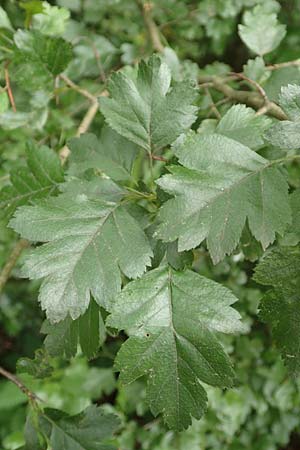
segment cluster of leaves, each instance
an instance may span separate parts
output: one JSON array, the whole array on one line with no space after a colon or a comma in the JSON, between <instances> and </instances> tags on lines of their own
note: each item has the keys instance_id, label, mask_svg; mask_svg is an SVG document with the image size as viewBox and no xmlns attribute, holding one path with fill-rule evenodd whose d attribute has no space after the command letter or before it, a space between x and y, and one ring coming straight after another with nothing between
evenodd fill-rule
<instances>
[{"instance_id":1,"label":"cluster of leaves","mask_svg":"<svg viewBox=\"0 0 300 450\"><path fill-rule=\"evenodd\" d=\"M300 367L299 251L300 202L299 163L300 73L296 63L279 69L265 63L264 57L277 49L287 32L278 19L279 2L202 2L197 10L190 9L190 2L181 1L171 12L172 1L155 4L109 2L112 20L103 22L103 33L119 28L117 36L89 34L88 24L107 17L107 5L62 1L55 7L46 2L30 1L0 9L0 57L3 64L3 108L0 113L1 139L12 139L17 149L9 157L3 152L4 185L0 193L2 231L11 235L4 253L18 235L32 244L24 256L18 277L32 280L25 289L29 297L37 298L46 316L40 331L47 337L34 359L24 357L16 364L24 392L30 397L25 429L12 448L41 450L134 448L137 443L152 449L185 448L239 448L243 445L253 446L257 428L247 422L254 409L260 421L260 430L280 426L299 413L298 384L290 379L283 394L278 390L288 371L298 375ZM237 36L252 54L239 77L248 86L243 92L226 64L213 64L201 69L191 60L180 62L175 51L166 45L167 30L161 38L156 24L184 16L183 23L195 20L212 39L209 52L225 35L214 33L219 21L227 17L230 31L244 7L252 7L244 12ZM95 360L93 386L105 371L108 390L88 392L74 408L64 404L65 393L60 392L61 404L46 391L61 374L63 364L71 358L75 378L78 354ZM247 373L248 364L256 366L255 358L266 358L266 367L259 365L259 390L268 390L267 368L274 374L271 385L286 415L263 417L267 408L274 407L270 396L260 401L255 396L255 374ZM243 354L247 346L270 345L262 332L236 337L250 332L262 290L259 320L267 324L286 364L277 361L275 350L253 350L248 361ZM99 100L99 111L90 132L72 137L82 115L81 95L91 103L91 112ZM300 424L293 418L286 434L258 441L258 449L276 449L288 442L290 432ZM154 44L160 38L161 55L152 55L136 37L145 26ZM111 394L118 390L118 401L104 408L89 404ZM131 10L139 17L127 36L133 42L127 43L124 36ZM71 154L63 166L59 155L65 142ZM130 414L150 419L139 428ZM186 51L185 44L177 52L187 58L194 57L194 50ZM227 437L210 432L218 424ZM7 306L4 316L12 310L9 288ZM236 103L231 91L240 93L240 105ZM175 49L179 45L179 40L169 37ZM13 159L25 154L23 165ZM24 420L24 406L16 422ZM21 17L26 29L17 28ZM151 414L163 419L152 423ZM208 409L207 419L197 422ZM118 64L130 64L116 72ZM249 102L259 108L258 112L248 106ZM117 385L112 370L119 373ZM17 403L25 405L22 393ZM206 16L220 17L202 22ZM230 355L237 361L235 371ZM268 24L268 38L263 28ZM242 429L239 441L235 435ZM73 114L69 121L63 116Z\"/></svg>"}]
</instances>

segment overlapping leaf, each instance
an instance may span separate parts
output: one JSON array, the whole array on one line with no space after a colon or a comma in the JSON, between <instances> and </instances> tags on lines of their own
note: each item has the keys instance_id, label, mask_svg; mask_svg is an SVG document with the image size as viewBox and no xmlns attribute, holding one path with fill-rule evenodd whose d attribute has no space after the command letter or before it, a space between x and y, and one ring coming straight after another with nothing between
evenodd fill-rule
<instances>
[{"instance_id":1,"label":"overlapping leaf","mask_svg":"<svg viewBox=\"0 0 300 450\"><path fill-rule=\"evenodd\" d=\"M105 327L99 307L92 299L86 312L76 320L73 320L69 317L56 324L52 324L46 320L43 324L41 332L47 335L44 341L45 348L51 356L60 356L64 355L68 359L76 355L79 344L84 355L89 359L95 357L106 336L105 331Z\"/></svg>"},{"instance_id":2,"label":"overlapping leaf","mask_svg":"<svg viewBox=\"0 0 300 450\"><path fill-rule=\"evenodd\" d=\"M100 100L101 111L104 115L107 122L113 129L123 136L134 142L149 152L156 150L170 144L195 121L197 108L192 105L197 93L196 89L187 82L176 83L170 90L171 76L168 66L160 60L159 56L152 56L147 63L143 61L139 64L137 79L132 78L122 72L114 73L111 78L108 87L111 98L104 98Z\"/></svg>"},{"instance_id":3,"label":"overlapping leaf","mask_svg":"<svg viewBox=\"0 0 300 450\"><path fill-rule=\"evenodd\" d=\"M131 178L132 166L138 152L138 147L106 126L102 131L99 141L96 136L89 133L85 134L78 138L72 139L68 144L71 151L70 161L71 165L71 173L81 173L90 168L102 171L116 181L123 181Z\"/></svg>"},{"instance_id":4,"label":"overlapping leaf","mask_svg":"<svg viewBox=\"0 0 300 450\"><path fill-rule=\"evenodd\" d=\"M265 256L256 268L254 279L261 284L269 286L273 286L273 290L267 292L262 301L260 307L260 317L270 325L276 343L282 354L288 369L292 372L299 373L300 369L300 248L299 247L284 247L275 249Z\"/></svg>"},{"instance_id":5,"label":"overlapping leaf","mask_svg":"<svg viewBox=\"0 0 300 450\"><path fill-rule=\"evenodd\" d=\"M40 415L39 422L41 429L48 438L52 449L57 450L114 450L117 448L109 443L113 434L120 425L119 419L114 414L105 413L103 409L92 405L76 416L71 416L61 411L49 408L44 410Z\"/></svg>"},{"instance_id":6,"label":"overlapping leaf","mask_svg":"<svg viewBox=\"0 0 300 450\"><path fill-rule=\"evenodd\" d=\"M166 422L170 427L181 430L189 426L192 416L199 419L206 408L206 393L200 381L217 386L226 387L233 385L234 374L230 361L217 337L216 332L232 333L242 330L239 313L229 306L237 300L228 289L191 271L178 272L168 267L160 267L144 275L141 279L128 283L117 298L112 314L108 319L108 324L121 330L127 330L130 336L117 355L116 368L121 371L120 379L124 383L129 383L144 375L148 375L148 400L154 416L162 412Z\"/></svg>"},{"instance_id":7,"label":"overlapping leaf","mask_svg":"<svg viewBox=\"0 0 300 450\"><path fill-rule=\"evenodd\" d=\"M214 263L219 262L226 254L230 254L238 243L247 218L252 235L266 248L275 238L277 232L282 235L291 219L291 212L288 199L288 185L282 173L267 160L236 141L217 134L205 135L190 133L183 141L175 147L175 152L184 167L176 166L170 168L171 174L163 176L157 182L162 188L175 197L163 204L159 215L160 223L157 233L158 237L167 242L178 239L180 251L197 247L205 238Z\"/></svg>"},{"instance_id":8,"label":"overlapping leaf","mask_svg":"<svg viewBox=\"0 0 300 450\"><path fill-rule=\"evenodd\" d=\"M6 216L10 216L15 210L19 206L26 204L33 203L38 199L48 196L56 192L59 184L63 182L64 178L63 171L58 156L50 149L44 146L40 147L33 145L28 145L26 150L27 160L27 167L23 167L13 170L10 174L11 185L6 186L0 193L0 209Z\"/></svg>"},{"instance_id":9,"label":"overlapping leaf","mask_svg":"<svg viewBox=\"0 0 300 450\"><path fill-rule=\"evenodd\" d=\"M141 275L149 264L152 253L150 246L142 229L136 220L121 203L115 203L97 199L89 200L85 194L79 195L73 199L69 194L65 194L33 207L22 207L17 211L15 216L10 222L12 227L24 237L32 241L48 242L33 251L24 264L23 275L32 279L44 278L41 288L39 298L42 306L51 322L57 322L65 319L68 315L75 320L87 310L92 294L98 304L109 310L111 305L111 300L120 289L121 283L121 270L128 278L135 278Z\"/></svg>"}]
</instances>

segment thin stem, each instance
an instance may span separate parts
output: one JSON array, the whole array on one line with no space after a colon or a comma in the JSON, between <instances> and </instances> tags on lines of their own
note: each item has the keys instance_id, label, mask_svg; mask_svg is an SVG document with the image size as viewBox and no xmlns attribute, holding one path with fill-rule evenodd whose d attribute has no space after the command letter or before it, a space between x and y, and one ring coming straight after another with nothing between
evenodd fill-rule
<instances>
[{"instance_id":1,"label":"thin stem","mask_svg":"<svg viewBox=\"0 0 300 450\"><path fill-rule=\"evenodd\" d=\"M4 70L6 86L7 91L8 95L13 111L16 112L16 107L14 98L13 93L11 88L10 79L8 68L8 64L9 64L8 62L5 66Z\"/></svg>"},{"instance_id":2,"label":"thin stem","mask_svg":"<svg viewBox=\"0 0 300 450\"><path fill-rule=\"evenodd\" d=\"M266 66L266 69L272 71L287 67L299 67L300 65L300 59L297 59L295 60L281 63L273 64Z\"/></svg>"},{"instance_id":3,"label":"thin stem","mask_svg":"<svg viewBox=\"0 0 300 450\"><path fill-rule=\"evenodd\" d=\"M83 96L87 98L91 101L94 102L95 100L95 96L93 95L88 91L82 88L76 84L65 75L63 74L62 74L58 77L60 78L71 88L82 95Z\"/></svg>"},{"instance_id":4,"label":"thin stem","mask_svg":"<svg viewBox=\"0 0 300 450\"><path fill-rule=\"evenodd\" d=\"M137 3L142 13L144 21L153 47L155 51L162 53L164 50L164 46L161 41L159 29L153 19L152 14L153 5L149 2L145 2L145 3L141 0L136 0Z\"/></svg>"},{"instance_id":5,"label":"thin stem","mask_svg":"<svg viewBox=\"0 0 300 450\"><path fill-rule=\"evenodd\" d=\"M39 401L43 401L38 396L24 385L19 378L2 367L0 365L0 374L7 379L13 383L27 396L29 400L34 402L38 400Z\"/></svg>"},{"instance_id":6,"label":"thin stem","mask_svg":"<svg viewBox=\"0 0 300 450\"><path fill-rule=\"evenodd\" d=\"M23 250L29 246L29 242L28 241L24 239L20 239L16 244L11 253L8 259L1 272L0 277L0 293L1 293L5 285L8 280L13 269L19 257Z\"/></svg>"}]
</instances>

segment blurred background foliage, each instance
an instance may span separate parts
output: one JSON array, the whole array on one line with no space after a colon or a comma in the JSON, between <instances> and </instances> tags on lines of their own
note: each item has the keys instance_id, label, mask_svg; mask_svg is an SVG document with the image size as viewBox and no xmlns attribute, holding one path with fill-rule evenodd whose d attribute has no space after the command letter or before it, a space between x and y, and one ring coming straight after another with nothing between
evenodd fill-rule
<instances>
[{"instance_id":1,"label":"blurred background foliage","mask_svg":"<svg viewBox=\"0 0 300 450\"><path fill-rule=\"evenodd\" d=\"M213 267L206 252L195 253L194 270L230 287L240 300L238 307L250 332L240 337L221 337L234 362L239 382L234 389L225 392L207 387L209 394L209 410L202 420L194 423L188 431L178 434L166 429L160 418L154 420L145 402L145 384L140 380L125 388L120 386L112 368L114 358L122 339L109 336L96 359L89 362L79 354L68 363L60 358L51 358L39 351L35 357L43 363L38 366L28 360L42 344L43 336L40 332L43 315L36 300L38 284L20 279L18 266L0 299L0 364L14 371L18 360L19 377L50 406L75 415L91 403L102 405L121 416L122 425L115 444L122 450L150 449L155 450L240 450L246 448L257 450L300 449L300 380L289 378L277 351L273 347L268 329L256 317L259 301L263 294L262 289L251 280L253 266L240 249L235 255ZM300 56L300 0L152 0L152 14L161 34L162 42L175 51L165 50L163 57L171 68L174 78L190 77L196 79L200 73L221 74L231 70L240 71L252 56L238 36L237 29L245 11L259 4L268 10L278 13L280 22L287 25L287 34L280 46L265 58L268 63L292 60ZM14 29L30 26L47 36L61 36L73 45L74 57L67 70L67 76L94 94L98 92L112 72L125 65L131 65L153 52L138 2L131 0L62 0L43 2L43 13L35 13L42 2L2 0L1 5ZM18 113L12 117L6 92L0 91L0 187L7 185L9 169L24 165L25 143L31 139L44 143L57 150L73 135L88 105L87 100L63 85L56 85L54 91L24 89L17 84L13 86ZM0 379L0 450L13 450L23 445L27 398L9 381ZM265 82L265 88L271 98L276 98L280 86L291 81L300 81L299 68L287 68L272 74L272 83ZM15 235L0 222L0 267L4 263L15 241ZM204 95L200 100L204 118L210 116L210 100ZM98 114L90 130L99 135L104 119ZM5 23L6 17L0 12L0 28L10 29ZM245 246L248 252L258 252L251 242L249 246L245 235ZM5 84L3 69L0 75L1 87ZM300 186L291 169L290 179ZM0 40L0 59L4 58Z\"/></svg>"}]
</instances>

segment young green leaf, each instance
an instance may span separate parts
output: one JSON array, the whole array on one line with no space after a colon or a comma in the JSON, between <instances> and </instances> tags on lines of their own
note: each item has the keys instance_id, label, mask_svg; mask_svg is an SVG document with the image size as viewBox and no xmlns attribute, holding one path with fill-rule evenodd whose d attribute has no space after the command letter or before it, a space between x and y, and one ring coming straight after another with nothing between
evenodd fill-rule
<instances>
[{"instance_id":1,"label":"young green leaf","mask_svg":"<svg viewBox=\"0 0 300 450\"><path fill-rule=\"evenodd\" d=\"M266 248L275 239L276 233L282 234L291 220L291 212L288 199L288 185L282 173L264 158L238 142L218 134L204 135L191 133L174 148L175 152L184 168L176 166L169 168L172 174L164 176L157 181L158 185L175 197L162 205L159 215L160 224L157 233L157 237L167 242L179 239L179 252L197 247L205 238L214 263L218 262L233 251L239 240L247 218L252 235Z\"/></svg>"},{"instance_id":2,"label":"young green leaf","mask_svg":"<svg viewBox=\"0 0 300 450\"><path fill-rule=\"evenodd\" d=\"M217 386L226 387L233 386L234 374L230 361L217 337L215 332L232 333L243 330L239 314L230 305L237 300L228 289L191 271L178 272L168 267L160 267L147 273L140 279L129 283L117 297L113 310L107 321L108 325L128 332L130 337L122 346L116 358L116 368L121 371L120 378L123 383L127 384L144 375L148 376L147 394L151 409L154 415L162 412L165 420L169 427L180 430L189 427L192 417L200 418L206 408L206 393L200 381Z\"/></svg>"},{"instance_id":3,"label":"young green leaf","mask_svg":"<svg viewBox=\"0 0 300 450\"><path fill-rule=\"evenodd\" d=\"M281 92L279 96L278 102L289 118L290 120L295 121L300 121L300 85L290 84L281 88Z\"/></svg>"},{"instance_id":4,"label":"young green leaf","mask_svg":"<svg viewBox=\"0 0 300 450\"><path fill-rule=\"evenodd\" d=\"M143 61L139 64L137 78L133 79L121 71L113 74L108 86L111 98L101 98L100 102L101 110L107 122L115 131L142 147L148 152L152 152L172 143L183 132L188 129L195 120L197 108L191 105L196 97L198 91L188 82L176 83L170 90L171 77L169 67L156 56L152 56L147 63Z\"/></svg>"},{"instance_id":5,"label":"young green leaf","mask_svg":"<svg viewBox=\"0 0 300 450\"><path fill-rule=\"evenodd\" d=\"M26 260L22 271L23 275L32 279L44 278L40 291L39 299L51 322L57 322L65 319L69 314L72 319L76 319L86 311L90 302L90 298L92 294L97 303L109 311L112 299L120 289L121 283L121 276L120 269L128 278L135 278L142 275L148 265L152 256L152 250L144 233L138 222L130 215L125 206L117 203L100 200L90 200L83 194L73 198L64 194L33 207L23 207L18 210L9 224L24 237L32 241L48 243L35 249Z\"/></svg>"},{"instance_id":6,"label":"young green leaf","mask_svg":"<svg viewBox=\"0 0 300 450\"><path fill-rule=\"evenodd\" d=\"M262 56L274 50L280 44L286 33L286 26L279 23L276 14L266 11L263 5L258 5L251 11L246 11L243 18L244 25L239 25L239 35L242 40L250 50L259 55Z\"/></svg>"},{"instance_id":7,"label":"young green leaf","mask_svg":"<svg viewBox=\"0 0 300 450\"><path fill-rule=\"evenodd\" d=\"M10 177L11 184L3 188L0 193L0 205L1 213L8 217L12 215L17 207L23 205L33 203L38 199L48 196L55 193L60 183L64 182L64 174L58 156L52 150L45 146L39 147L29 143L26 149L27 161L26 159L27 166L12 170Z\"/></svg>"},{"instance_id":8,"label":"young green leaf","mask_svg":"<svg viewBox=\"0 0 300 450\"><path fill-rule=\"evenodd\" d=\"M118 417L112 414L106 413L102 408L91 405L78 415L70 416L62 411L48 408L41 413L39 419L41 429L48 438L52 449L57 450L116 450L116 447L109 443L112 437L112 434L116 431L120 424Z\"/></svg>"},{"instance_id":9,"label":"young green leaf","mask_svg":"<svg viewBox=\"0 0 300 450\"><path fill-rule=\"evenodd\" d=\"M283 247L275 249L267 254L255 269L255 274L254 279L259 283L265 285L273 286L273 290L269 291L262 300L260 307L260 315L261 319L270 325L276 344L280 350L286 365L291 372L298 374L300 371L300 323L299 319L300 315L300 247Z\"/></svg>"},{"instance_id":10,"label":"young green leaf","mask_svg":"<svg viewBox=\"0 0 300 450\"><path fill-rule=\"evenodd\" d=\"M60 356L64 355L68 359L76 355L79 344L84 355L89 359L94 358L97 354L106 337L105 327L99 306L92 300L86 312L75 321L68 317L59 323L55 324L52 324L47 320L43 323L41 331L42 333L47 335L44 341L45 348L51 356Z\"/></svg>"},{"instance_id":11,"label":"young green leaf","mask_svg":"<svg viewBox=\"0 0 300 450\"><path fill-rule=\"evenodd\" d=\"M224 135L245 145L252 149L257 149L264 144L263 135L264 131L271 125L271 120L265 116L257 116L254 110L243 105L239 104L231 107L221 119L218 124L216 129L216 133Z\"/></svg>"}]
</instances>

